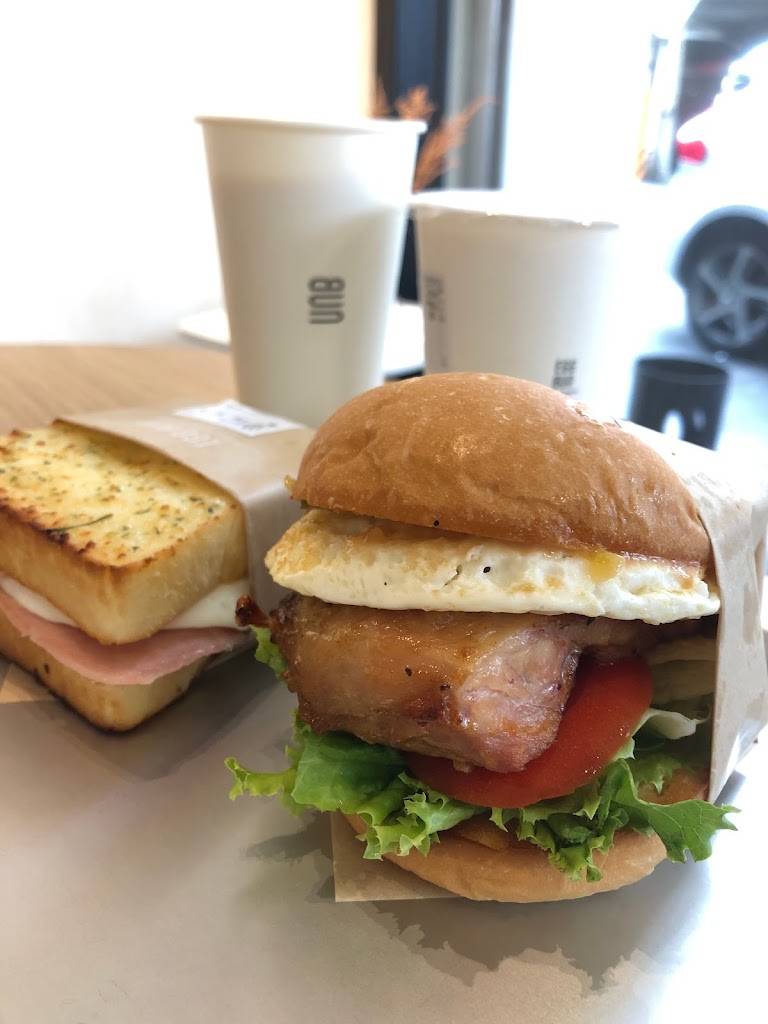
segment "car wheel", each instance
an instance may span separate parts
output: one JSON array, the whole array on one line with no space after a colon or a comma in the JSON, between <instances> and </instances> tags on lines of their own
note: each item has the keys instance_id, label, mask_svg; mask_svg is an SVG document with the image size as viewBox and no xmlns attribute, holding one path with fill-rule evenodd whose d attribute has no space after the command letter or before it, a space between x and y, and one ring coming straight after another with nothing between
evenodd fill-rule
<instances>
[{"instance_id":1,"label":"car wheel","mask_svg":"<svg viewBox=\"0 0 768 1024\"><path fill-rule=\"evenodd\" d=\"M729 234L719 233L700 243L690 256L685 281L688 322L693 334L707 349L741 355L753 355L765 349L768 344L768 232L753 225L744 225L739 229L731 228Z\"/></svg>"}]
</instances>

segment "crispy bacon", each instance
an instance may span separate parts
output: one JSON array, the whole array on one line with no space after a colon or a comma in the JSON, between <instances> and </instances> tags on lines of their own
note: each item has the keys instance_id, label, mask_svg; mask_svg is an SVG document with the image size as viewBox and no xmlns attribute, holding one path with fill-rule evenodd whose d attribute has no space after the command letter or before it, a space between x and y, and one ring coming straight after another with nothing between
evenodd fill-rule
<instances>
[{"instance_id":1,"label":"crispy bacon","mask_svg":"<svg viewBox=\"0 0 768 1024\"><path fill-rule=\"evenodd\" d=\"M319 733L334 730L349 731L367 741L456 760L502 772L519 770L554 742L580 654L586 652L609 661L651 646L658 628L644 624L571 615L553 616L455 612L391 611L327 604L318 599L294 595L281 604L272 621L273 635L289 663L288 685L298 696L300 716Z\"/></svg>"}]
</instances>

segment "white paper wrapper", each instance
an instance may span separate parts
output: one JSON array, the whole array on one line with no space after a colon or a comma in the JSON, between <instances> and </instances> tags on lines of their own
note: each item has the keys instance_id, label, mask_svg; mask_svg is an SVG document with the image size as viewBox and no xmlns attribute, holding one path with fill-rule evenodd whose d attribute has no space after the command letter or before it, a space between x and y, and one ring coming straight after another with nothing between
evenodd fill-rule
<instances>
[{"instance_id":1,"label":"white paper wrapper","mask_svg":"<svg viewBox=\"0 0 768 1024\"><path fill-rule=\"evenodd\" d=\"M717 645L716 683L710 780L710 799L715 800L735 767L768 721L768 636L763 633L761 606L766 565L766 534L768 530L768 466L738 465L713 452L626 422L625 428L643 439L669 462L690 490L711 540L721 599ZM386 862L362 861L362 847L344 818L334 814L332 828L336 901L436 898L441 891ZM768 628L768 605L762 614Z\"/></svg>"}]
</instances>

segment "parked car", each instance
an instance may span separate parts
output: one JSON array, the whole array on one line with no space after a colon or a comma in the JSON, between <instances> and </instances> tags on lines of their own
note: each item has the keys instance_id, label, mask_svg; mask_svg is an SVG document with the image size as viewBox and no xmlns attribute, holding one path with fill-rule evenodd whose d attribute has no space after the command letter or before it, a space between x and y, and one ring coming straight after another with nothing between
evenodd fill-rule
<instances>
[{"instance_id":1,"label":"parked car","mask_svg":"<svg viewBox=\"0 0 768 1024\"><path fill-rule=\"evenodd\" d=\"M712 107L683 124L677 134L678 171L669 186L673 222L677 218L680 230L671 256L670 271L685 292L688 327L705 348L737 355L768 357L768 41L731 64Z\"/></svg>"}]
</instances>

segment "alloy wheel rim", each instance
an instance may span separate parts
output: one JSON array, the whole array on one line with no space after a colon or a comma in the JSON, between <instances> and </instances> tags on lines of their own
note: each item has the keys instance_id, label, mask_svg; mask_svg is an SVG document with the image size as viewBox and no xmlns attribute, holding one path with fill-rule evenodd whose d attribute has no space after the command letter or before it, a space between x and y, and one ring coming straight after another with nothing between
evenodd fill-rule
<instances>
[{"instance_id":1,"label":"alloy wheel rim","mask_svg":"<svg viewBox=\"0 0 768 1024\"><path fill-rule=\"evenodd\" d=\"M710 251L695 264L692 281L694 285L691 291L691 314L694 325L712 345L735 351L748 348L768 335L768 252L752 242L745 241L720 246Z\"/></svg>"}]
</instances>

